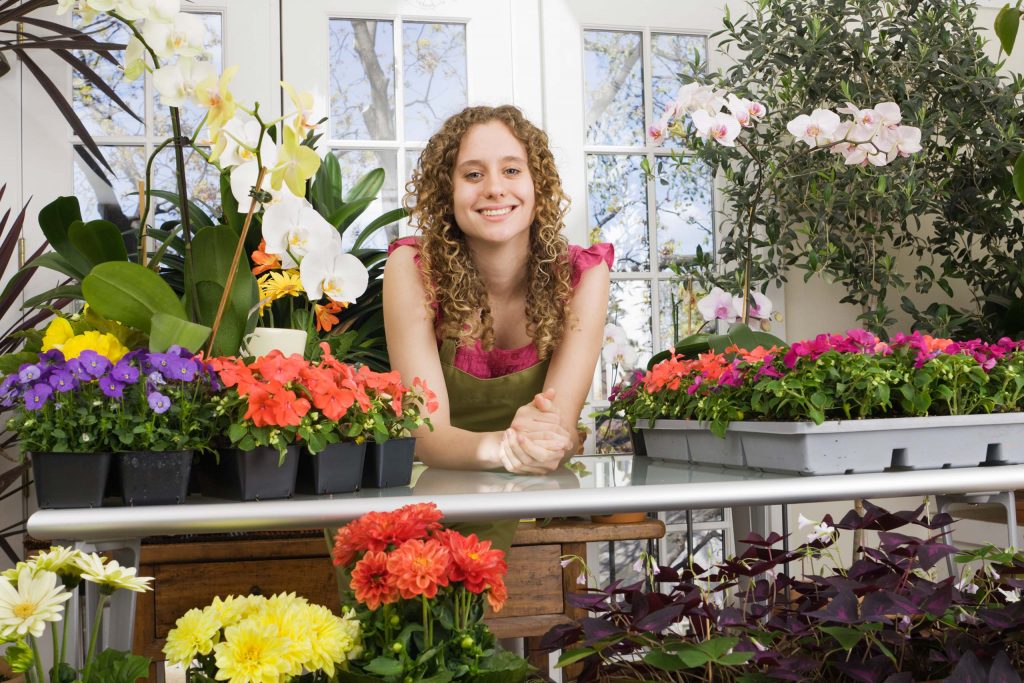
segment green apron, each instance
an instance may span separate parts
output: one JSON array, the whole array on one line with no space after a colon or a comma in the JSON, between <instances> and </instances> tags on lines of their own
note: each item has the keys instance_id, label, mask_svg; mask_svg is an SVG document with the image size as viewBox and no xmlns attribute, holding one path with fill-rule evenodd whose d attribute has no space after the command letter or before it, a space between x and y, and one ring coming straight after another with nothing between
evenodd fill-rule
<instances>
[{"instance_id":1,"label":"green apron","mask_svg":"<svg viewBox=\"0 0 1024 683\"><path fill-rule=\"evenodd\" d=\"M485 379L478 378L454 366L456 343L455 339L444 339L439 354L449 401L450 421L452 426L474 432L503 431L509 427L518 408L530 402L535 395L542 392L549 364L549 358L523 370L500 377ZM466 535L474 533L482 540L491 540L493 548L509 551L519 520L500 520L483 522L464 522L449 526ZM347 573L339 566L336 571L342 602L346 604L345 595L349 593ZM335 529L324 529L329 549L333 549Z\"/></svg>"},{"instance_id":2,"label":"green apron","mask_svg":"<svg viewBox=\"0 0 1024 683\"><path fill-rule=\"evenodd\" d=\"M452 426L474 432L503 431L510 426L517 410L531 401L535 395L543 391L549 363L548 358L526 369L499 377L486 379L478 378L454 366L456 343L454 339L444 339L440 351L440 360L449 400L450 422ZM450 525L464 535L475 533L481 540L486 539L492 541L492 547L508 552L518 525L518 520L501 520L486 522L467 522Z\"/></svg>"}]
</instances>

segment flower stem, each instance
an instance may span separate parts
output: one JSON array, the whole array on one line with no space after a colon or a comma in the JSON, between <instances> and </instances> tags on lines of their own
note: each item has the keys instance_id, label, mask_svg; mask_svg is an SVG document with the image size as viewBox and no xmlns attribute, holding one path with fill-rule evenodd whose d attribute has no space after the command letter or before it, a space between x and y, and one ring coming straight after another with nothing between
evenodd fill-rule
<instances>
[{"instance_id":1,"label":"flower stem","mask_svg":"<svg viewBox=\"0 0 1024 683\"><path fill-rule=\"evenodd\" d=\"M38 650L37 644L34 636L29 635L29 640L33 655L39 683L45 683L44 672L42 662Z\"/></svg>"},{"instance_id":2,"label":"flower stem","mask_svg":"<svg viewBox=\"0 0 1024 683\"><path fill-rule=\"evenodd\" d=\"M62 634L61 638L59 658L56 660L55 665L63 663L65 658L67 637L68 623L67 612L65 611L64 619L62 621ZM78 590L76 585L72 592L72 600L78 600Z\"/></svg>"},{"instance_id":3,"label":"flower stem","mask_svg":"<svg viewBox=\"0 0 1024 683\"><path fill-rule=\"evenodd\" d=\"M108 597L101 592L97 606L86 660L84 673L82 678L85 683L89 683L90 679L89 675L91 668L97 640L102 619L103 610Z\"/></svg>"},{"instance_id":4,"label":"flower stem","mask_svg":"<svg viewBox=\"0 0 1024 683\"><path fill-rule=\"evenodd\" d=\"M423 625L424 629L425 644L425 648L428 649L432 647L432 636L430 632L430 625L428 619L428 605L425 595L421 595Z\"/></svg>"},{"instance_id":5,"label":"flower stem","mask_svg":"<svg viewBox=\"0 0 1024 683\"><path fill-rule=\"evenodd\" d=\"M53 654L52 668L51 671L56 671L59 677L59 667L60 661L58 658L59 653L58 648L57 629L56 622L50 622L51 633ZM51 672L51 683L54 681L54 676Z\"/></svg>"}]
</instances>

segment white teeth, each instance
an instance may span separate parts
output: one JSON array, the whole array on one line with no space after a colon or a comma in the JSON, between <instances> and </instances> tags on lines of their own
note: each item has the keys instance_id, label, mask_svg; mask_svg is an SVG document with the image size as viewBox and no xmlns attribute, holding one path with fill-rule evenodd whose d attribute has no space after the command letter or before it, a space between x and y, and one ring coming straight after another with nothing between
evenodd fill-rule
<instances>
[{"instance_id":1,"label":"white teeth","mask_svg":"<svg viewBox=\"0 0 1024 683\"><path fill-rule=\"evenodd\" d=\"M506 207L506 208L494 210L481 210L482 215L487 216L499 216L507 214L512 211L513 207Z\"/></svg>"}]
</instances>

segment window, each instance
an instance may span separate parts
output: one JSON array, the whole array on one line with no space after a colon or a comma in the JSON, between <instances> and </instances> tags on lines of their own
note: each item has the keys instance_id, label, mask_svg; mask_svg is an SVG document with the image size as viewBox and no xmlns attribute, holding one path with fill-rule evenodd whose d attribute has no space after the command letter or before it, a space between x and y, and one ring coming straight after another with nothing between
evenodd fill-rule
<instances>
[{"instance_id":1,"label":"window","mask_svg":"<svg viewBox=\"0 0 1024 683\"><path fill-rule=\"evenodd\" d=\"M123 79L119 67L88 53L79 53L138 117L125 113L107 94L88 87L75 73L72 77L72 106L96 141L113 172L91 162L81 152L80 144L75 145L73 180L75 194L80 200L84 220L103 218L126 230L139 217L139 183L145 178L147 161L157 146L172 134L170 115L153 88L150 75L130 82ZM186 174L190 199L208 207L211 214L220 207L219 172L194 150L185 150ZM202 20L207 32L206 46L209 57L218 71L222 68L223 15L215 12L193 12ZM155 190L176 191L175 159L173 147L167 146L156 155L151 170ZM129 37L128 30L121 23L102 15L92 25L97 39L126 43ZM168 202L156 199L149 219L158 225L178 217L178 210ZM202 111L192 103L181 109L182 133L190 136L201 120ZM77 16L72 20L81 27L81 18Z\"/></svg>"},{"instance_id":2,"label":"window","mask_svg":"<svg viewBox=\"0 0 1024 683\"><path fill-rule=\"evenodd\" d=\"M466 24L452 22L333 18L329 20L330 84L330 144L342 167L343 187L349 187L373 168L384 168L386 175L385 184L376 202L345 236L345 247L350 246L366 223L382 213L400 206L405 188L397 179L408 179L425 142L447 117L466 107L468 97L466 43ZM398 235L378 232L367 244L382 247Z\"/></svg>"},{"instance_id":3,"label":"window","mask_svg":"<svg viewBox=\"0 0 1024 683\"><path fill-rule=\"evenodd\" d=\"M655 352L665 348L695 327L686 283L680 283L670 267L683 264L694 255L698 246L708 252L714 249L713 191L710 171L696 161L661 177L649 178L644 169L654 169L672 150L651 145L645 132L677 94L681 74L690 73L695 56L705 63L708 48L706 36L644 30L583 29L583 61L585 128L586 214L588 242L612 242L616 252L610 296L608 322L624 329L639 352L638 364L641 368ZM600 407L619 378L612 363L602 359L595 380L594 403ZM617 430L597 429L600 449L602 439L611 439ZM620 439L609 447L622 448Z\"/></svg>"}]
</instances>

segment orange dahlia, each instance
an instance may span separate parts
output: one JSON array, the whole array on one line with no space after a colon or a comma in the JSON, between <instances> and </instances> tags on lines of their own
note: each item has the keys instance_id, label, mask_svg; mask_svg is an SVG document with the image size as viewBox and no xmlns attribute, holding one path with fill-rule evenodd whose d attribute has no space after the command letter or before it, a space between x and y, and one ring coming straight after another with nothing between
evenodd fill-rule
<instances>
[{"instance_id":1,"label":"orange dahlia","mask_svg":"<svg viewBox=\"0 0 1024 683\"><path fill-rule=\"evenodd\" d=\"M389 555L387 562L387 569L403 598L410 599L423 595L427 598L435 598L439 586L447 586L450 561L449 551L440 543L433 539L422 541L414 539L407 541Z\"/></svg>"},{"instance_id":2,"label":"orange dahlia","mask_svg":"<svg viewBox=\"0 0 1024 683\"><path fill-rule=\"evenodd\" d=\"M449 550L452 560L449 570L449 579L454 582L462 582L466 589L475 594L483 593L488 587L500 581L507 571L507 565L504 559L504 551L491 548L491 541L480 541L475 533L465 536L455 531L447 530L437 535L438 540Z\"/></svg>"},{"instance_id":3,"label":"orange dahlia","mask_svg":"<svg viewBox=\"0 0 1024 683\"><path fill-rule=\"evenodd\" d=\"M389 558L386 552L368 552L352 569L350 586L354 592L356 600L366 605L371 611L375 611L380 605L395 602L398 598L398 589L393 576L388 572Z\"/></svg>"},{"instance_id":4,"label":"orange dahlia","mask_svg":"<svg viewBox=\"0 0 1024 683\"><path fill-rule=\"evenodd\" d=\"M498 578L496 583L491 585L486 595L487 601L494 612L498 612L501 610L508 598L508 592L503 580L504 579Z\"/></svg>"}]
</instances>

